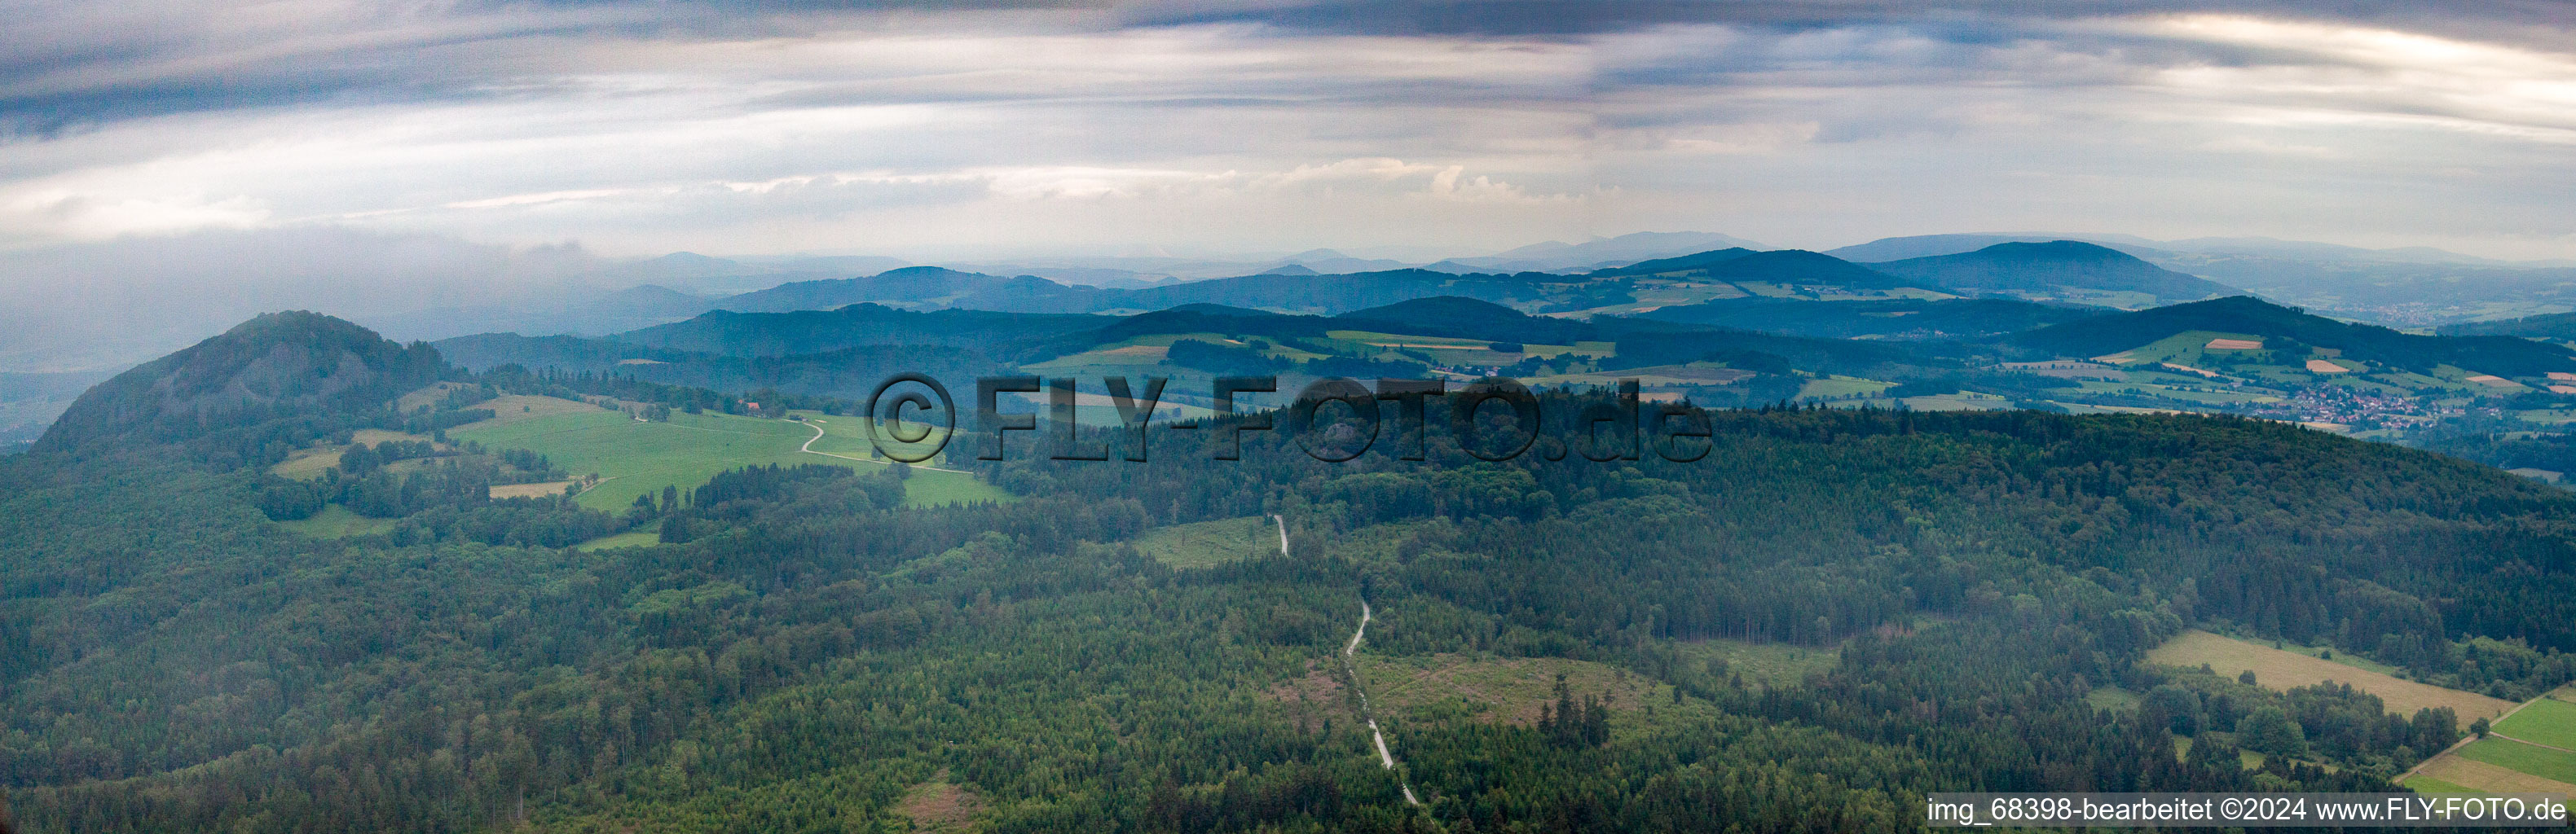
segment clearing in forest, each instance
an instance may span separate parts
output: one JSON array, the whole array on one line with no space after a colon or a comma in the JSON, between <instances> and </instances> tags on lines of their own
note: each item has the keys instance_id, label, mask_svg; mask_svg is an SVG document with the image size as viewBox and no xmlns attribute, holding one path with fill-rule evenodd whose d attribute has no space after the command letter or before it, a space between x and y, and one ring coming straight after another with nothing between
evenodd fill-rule
<instances>
[{"instance_id":1,"label":"clearing in forest","mask_svg":"<svg viewBox=\"0 0 2576 834\"><path fill-rule=\"evenodd\" d=\"M1783 642L1757 642L1729 639L1712 638L1682 642L1677 645L1685 659L1723 667L1718 676L1731 680L1740 676L1746 683L1775 688L1802 685L1809 675L1830 671L1840 663L1840 646L1808 646Z\"/></svg>"},{"instance_id":2,"label":"clearing in forest","mask_svg":"<svg viewBox=\"0 0 2576 834\"><path fill-rule=\"evenodd\" d=\"M2400 679L2380 672L2193 629L2148 652L2147 659L2151 663L2188 668L2206 664L2219 674L2232 677L2251 669L2259 685L2278 691L2330 681L2345 683L2381 698L2387 710L2403 717L2424 708L2451 707L2462 727L2479 718L2493 718L2513 709L2516 704L2492 697Z\"/></svg>"},{"instance_id":3,"label":"clearing in forest","mask_svg":"<svg viewBox=\"0 0 2576 834\"><path fill-rule=\"evenodd\" d=\"M1533 725L1540 717L1542 705L1555 703L1558 674L1562 674L1575 699L1609 693L1609 706L1614 715L1637 712L1649 705L1670 710L1672 689L1651 679L1603 664L1559 658L1492 657L1450 653L1390 657L1363 653L1356 658L1357 668L1382 715L1394 715L1421 722L1463 718L1483 722Z\"/></svg>"},{"instance_id":4,"label":"clearing in forest","mask_svg":"<svg viewBox=\"0 0 2576 834\"><path fill-rule=\"evenodd\" d=\"M1266 518L1255 516L1159 527L1137 536L1132 543L1138 551L1170 566L1181 568L1208 567L1226 562L1277 552L1277 541Z\"/></svg>"},{"instance_id":5,"label":"clearing in forest","mask_svg":"<svg viewBox=\"0 0 2576 834\"><path fill-rule=\"evenodd\" d=\"M898 811L912 820L915 832L952 832L958 834L974 831L973 817L983 803L972 791L948 781L948 772L944 769L933 776L932 780L916 786L907 792L898 805Z\"/></svg>"}]
</instances>

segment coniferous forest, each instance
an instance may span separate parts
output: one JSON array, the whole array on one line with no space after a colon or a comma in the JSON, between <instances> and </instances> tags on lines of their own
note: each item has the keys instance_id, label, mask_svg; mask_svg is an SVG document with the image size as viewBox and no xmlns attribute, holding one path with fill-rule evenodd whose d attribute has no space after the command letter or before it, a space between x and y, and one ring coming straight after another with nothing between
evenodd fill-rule
<instances>
[{"instance_id":1,"label":"coniferous forest","mask_svg":"<svg viewBox=\"0 0 2576 834\"><path fill-rule=\"evenodd\" d=\"M2226 417L1763 407L1704 412L1707 438L1644 439L1706 451L1694 462L1567 453L1556 425L1519 459L1485 462L1435 428L1415 461L1387 440L1350 462L1321 463L1300 447L1348 433L1335 421L1241 433L1241 460L1217 459L1231 432L1156 432L1149 462L1054 460L1032 445L999 462L949 455L1015 500L906 507L907 469L869 465L743 468L608 514L557 496L489 499L490 486L564 474L531 457L440 460L440 447L370 445L321 479L285 483L268 466L357 430L444 430L434 415L477 407L469 395L406 414L387 401L433 381L497 393L597 393L691 408L734 404L717 392L445 367L431 350L365 342L314 316L233 333L273 363L272 342L374 351L370 384L282 390L254 407L153 412L238 370L217 350L145 367L64 418L75 425L0 463L0 790L27 831L905 832L918 786L943 783L974 799L973 824L990 832L1868 832L1917 829L1931 791L2371 791L2469 731L2446 709L2399 715L2351 686L2288 687L2145 662L2146 651L2189 628L2213 628L2365 656L2424 682L2521 701L2576 677L2576 496L2478 464L2264 421ZM1615 671L1628 695L1557 682L1531 722L1364 706L1344 657L1365 600L1374 616L1357 655L1580 662ZM1209 566L1173 567L1138 548L1156 529L1260 517L1258 547ZM1832 662L1787 680L1729 663L1712 644L1832 649ZM394 522L386 531L320 539L280 525L326 504ZM1575 414L1607 393L1549 392L1544 414ZM622 530L651 531L638 546L584 550L570 545ZM1487 408L1480 438L1514 429ZM1398 763L1381 765L1371 717Z\"/></svg>"}]
</instances>

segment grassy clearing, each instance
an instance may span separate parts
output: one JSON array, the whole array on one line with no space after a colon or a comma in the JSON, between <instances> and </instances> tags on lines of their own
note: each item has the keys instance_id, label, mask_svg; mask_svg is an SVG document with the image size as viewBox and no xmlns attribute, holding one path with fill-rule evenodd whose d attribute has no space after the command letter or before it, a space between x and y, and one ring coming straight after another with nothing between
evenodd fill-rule
<instances>
[{"instance_id":1,"label":"grassy clearing","mask_svg":"<svg viewBox=\"0 0 2576 834\"><path fill-rule=\"evenodd\" d=\"M276 522L282 526L306 536L319 539L334 539L365 535L377 535L390 532L397 525L397 520L362 517L342 505L330 504L316 514L304 519Z\"/></svg>"},{"instance_id":2,"label":"grassy clearing","mask_svg":"<svg viewBox=\"0 0 2576 834\"><path fill-rule=\"evenodd\" d=\"M421 408L431 406L441 401L452 391L465 387L464 383L448 382L438 382L405 394L396 400L396 409L406 414Z\"/></svg>"},{"instance_id":3,"label":"grassy clearing","mask_svg":"<svg viewBox=\"0 0 2576 834\"><path fill-rule=\"evenodd\" d=\"M1685 658L1705 662L1721 662L1729 675L1740 675L1746 682L1771 687L1800 686L1809 675L1829 671L1839 663L1839 647L1814 647L1783 643L1757 643L1727 639L1705 639L1677 644Z\"/></svg>"},{"instance_id":4,"label":"grassy clearing","mask_svg":"<svg viewBox=\"0 0 2576 834\"><path fill-rule=\"evenodd\" d=\"M896 808L913 822L913 831L928 834L932 832L963 834L975 831L974 817L984 804L981 798L969 790L948 781L948 772L943 769L929 781L908 790Z\"/></svg>"},{"instance_id":5,"label":"grassy clearing","mask_svg":"<svg viewBox=\"0 0 2576 834\"><path fill-rule=\"evenodd\" d=\"M641 422L622 413L562 400L551 400L552 415L488 421L450 431L454 439L475 441L496 449L519 448L545 455L557 466L574 475L600 474L603 482L575 499L584 506L619 512L640 495L659 493L666 486L692 490L720 472L749 465L830 463L865 468L866 462L799 451L816 429L803 422L718 414L673 414L668 422ZM918 506L963 501L1006 499L1007 494L966 474L916 470L906 484L906 504ZM530 402L526 416L543 412Z\"/></svg>"},{"instance_id":6,"label":"grassy clearing","mask_svg":"<svg viewBox=\"0 0 2576 834\"><path fill-rule=\"evenodd\" d=\"M282 477L299 480L317 480L323 478L328 471L338 466L345 447L335 446L317 446L295 451L285 460L270 467L271 473Z\"/></svg>"},{"instance_id":7,"label":"grassy clearing","mask_svg":"<svg viewBox=\"0 0 2576 834\"><path fill-rule=\"evenodd\" d=\"M496 485L489 487L489 497L493 499L522 498L532 498L563 494L574 481L560 481L520 484Z\"/></svg>"},{"instance_id":8,"label":"grassy clearing","mask_svg":"<svg viewBox=\"0 0 2576 834\"><path fill-rule=\"evenodd\" d=\"M1496 657L1449 653L1395 657L1362 654L1355 664L1374 702L1385 715L1404 720L1430 722L1461 720L1534 726L1544 705L1553 705L1559 674L1576 697L1607 695L1614 735L1712 710L1705 702L1687 699L1680 705L1673 704L1671 687L1605 664L1559 658Z\"/></svg>"},{"instance_id":9,"label":"grassy clearing","mask_svg":"<svg viewBox=\"0 0 2576 834\"><path fill-rule=\"evenodd\" d=\"M2126 712L2136 710L2143 700L2139 694L2120 687L2106 686L2097 688L2087 693L2086 702L2097 711Z\"/></svg>"},{"instance_id":10,"label":"grassy clearing","mask_svg":"<svg viewBox=\"0 0 2576 834\"><path fill-rule=\"evenodd\" d=\"M2506 719L2495 724L2494 732L2515 738L2561 748L2576 749L2576 704L2552 698L2543 698L2530 703Z\"/></svg>"},{"instance_id":11,"label":"grassy clearing","mask_svg":"<svg viewBox=\"0 0 2576 834\"><path fill-rule=\"evenodd\" d=\"M2576 783L2576 753L2548 749L2512 740L2489 737L2458 749L2454 754L2467 759L2494 765L2525 774L2562 783Z\"/></svg>"},{"instance_id":12,"label":"grassy clearing","mask_svg":"<svg viewBox=\"0 0 2576 834\"><path fill-rule=\"evenodd\" d=\"M609 410L587 403L535 395L506 395L470 407L493 410L496 416L492 419L464 425L450 430L451 438L462 432L476 432L527 421L540 420L569 414L613 414Z\"/></svg>"},{"instance_id":13,"label":"grassy clearing","mask_svg":"<svg viewBox=\"0 0 2576 834\"><path fill-rule=\"evenodd\" d=\"M584 551L598 551L619 548L653 546L660 543L659 530L641 530L615 534L591 540L577 545L576 549Z\"/></svg>"},{"instance_id":14,"label":"grassy clearing","mask_svg":"<svg viewBox=\"0 0 2576 834\"><path fill-rule=\"evenodd\" d=\"M1277 551L1277 539L1267 518L1255 516L1162 527L1148 531L1134 540L1133 544L1139 551L1168 565L1181 568L1200 568Z\"/></svg>"},{"instance_id":15,"label":"grassy clearing","mask_svg":"<svg viewBox=\"0 0 2576 834\"><path fill-rule=\"evenodd\" d=\"M2512 702L2406 680L2355 666L2192 629L2147 653L2148 662L2187 668L2206 664L2220 674L2232 677L2251 669L2260 685L2279 690L2337 680L2380 697L2390 712L2407 716L2422 708L2451 707L2463 725L2478 718L2499 716L2515 706Z\"/></svg>"},{"instance_id":16,"label":"grassy clearing","mask_svg":"<svg viewBox=\"0 0 2576 834\"><path fill-rule=\"evenodd\" d=\"M665 485L691 490L719 472L748 465L822 462L797 450L812 431L797 423L719 414L674 414L669 422L640 422L622 413L572 403L588 410L506 421L488 421L451 431L450 436L500 449L519 448L545 455L557 466L574 475L599 474L603 482L575 499L582 505L609 511L623 510L637 495L658 494Z\"/></svg>"}]
</instances>

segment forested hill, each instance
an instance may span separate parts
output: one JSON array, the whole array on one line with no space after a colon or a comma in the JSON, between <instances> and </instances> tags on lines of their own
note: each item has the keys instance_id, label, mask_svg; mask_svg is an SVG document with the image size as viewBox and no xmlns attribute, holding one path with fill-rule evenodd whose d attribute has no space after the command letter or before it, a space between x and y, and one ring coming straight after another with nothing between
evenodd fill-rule
<instances>
[{"instance_id":1,"label":"forested hill","mask_svg":"<svg viewBox=\"0 0 2576 834\"><path fill-rule=\"evenodd\" d=\"M1966 253L1915 258L1867 265L1877 271L1968 292L2057 295L2070 290L2119 293L2141 293L2161 301L2191 301L2234 293L2233 289L2202 278L2161 268L2118 250L2083 242L2062 240L2042 243L2004 242Z\"/></svg>"},{"instance_id":2,"label":"forested hill","mask_svg":"<svg viewBox=\"0 0 2576 834\"><path fill-rule=\"evenodd\" d=\"M2446 364L2485 373L2536 376L2551 372L2576 371L2576 353L2563 347L2506 336L2421 336L2372 325L2339 322L2242 295L2114 315L2047 327L2014 336L2012 342L2068 356L2089 357L2131 349L2184 332L2195 331L2243 334L2338 350L2354 358L2421 372Z\"/></svg>"},{"instance_id":3,"label":"forested hill","mask_svg":"<svg viewBox=\"0 0 2576 834\"><path fill-rule=\"evenodd\" d=\"M276 417L374 407L436 379L443 365L436 351L423 344L400 346L354 324L317 313L292 311L262 315L191 347L120 374L82 394L33 447L35 452L79 454L118 444L180 441Z\"/></svg>"},{"instance_id":4,"label":"forested hill","mask_svg":"<svg viewBox=\"0 0 2576 834\"><path fill-rule=\"evenodd\" d=\"M744 467L608 514L558 495L492 497L494 459L530 474L551 467L535 455L404 439L345 451L317 481L146 446L112 462L40 454L0 458L0 785L33 831L908 831L965 819L984 832L1868 832L1921 830L1923 795L1938 791L2370 791L2463 735L2451 709L2390 710L2377 694L2148 663L2146 651L2194 626L2317 647L2433 685L2523 700L2576 679L2576 495L2456 459L2264 421L2225 417L1767 408L1679 414L1707 435L1610 446L1572 423L1609 401L1549 392L1545 436L1509 462L1478 460L1526 429L1500 408L1462 426L1432 403L1417 460L1394 407L1370 452L1334 465L1308 455L1369 434L1349 420L1236 432L1234 420L1153 433L1148 462L1126 461L1127 431L1082 432L1098 460L1058 459L1055 431L1013 432L1010 460L976 461L980 432L937 465L969 471L1008 498L922 507L927 473L841 457L827 466ZM505 368L441 380L452 412L513 395L523 421L571 396L709 398L715 394ZM298 335L173 357L162 372L230 380L313 341ZM848 403L811 398L801 426L744 415L698 415L700 434L821 427L852 419ZM384 524L321 528L309 502L328 490L336 512L360 505ZM327 411L267 442L341 443ZM652 416L566 410L591 429L627 429ZM1364 601L1377 617L1343 664ZM349 405L346 414L396 421L409 413ZM1395 766L1381 764L1370 724L1383 728Z\"/></svg>"}]
</instances>

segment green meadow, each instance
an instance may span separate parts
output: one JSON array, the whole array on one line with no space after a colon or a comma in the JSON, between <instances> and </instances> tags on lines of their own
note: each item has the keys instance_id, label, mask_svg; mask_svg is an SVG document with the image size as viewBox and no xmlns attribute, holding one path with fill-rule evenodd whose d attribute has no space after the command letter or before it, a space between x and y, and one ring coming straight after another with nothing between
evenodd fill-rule
<instances>
[{"instance_id":1,"label":"green meadow","mask_svg":"<svg viewBox=\"0 0 2576 834\"><path fill-rule=\"evenodd\" d=\"M692 490L722 472L751 465L833 463L864 469L877 464L853 418L844 433L836 436L829 425L815 452L800 451L819 427L806 422L720 414L673 414L667 422L647 422L613 411L572 412L470 425L449 432L452 439L476 441L488 447L526 449L543 455L574 476L597 474L602 481L577 499L582 505L612 512L624 509L640 495L660 493L664 487ZM1007 494L965 473L916 470L906 485L906 504L919 505L1006 498Z\"/></svg>"},{"instance_id":2,"label":"green meadow","mask_svg":"<svg viewBox=\"0 0 2576 834\"><path fill-rule=\"evenodd\" d=\"M2561 748L2576 749L2576 704L2552 698L2545 698L2534 701L2493 726L2495 732L2515 738Z\"/></svg>"}]
</instances>

